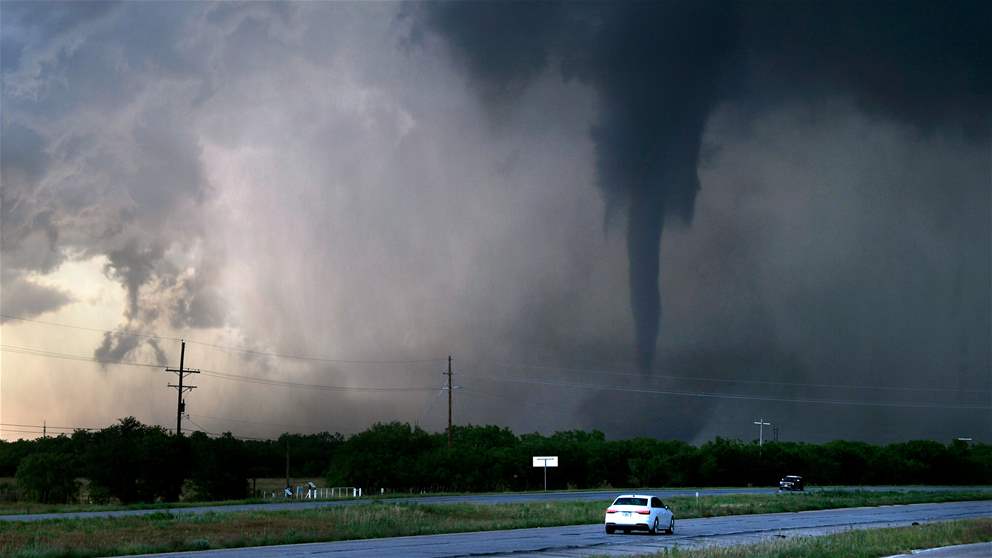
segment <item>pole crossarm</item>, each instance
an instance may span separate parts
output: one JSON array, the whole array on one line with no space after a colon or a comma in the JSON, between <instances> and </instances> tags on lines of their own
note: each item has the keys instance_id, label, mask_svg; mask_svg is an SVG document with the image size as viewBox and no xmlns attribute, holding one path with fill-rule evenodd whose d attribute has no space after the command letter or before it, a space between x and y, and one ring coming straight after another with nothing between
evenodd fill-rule
<instances>
[{"instance_id":1,"label":"pole crossarm","mask_svg":"<svg viewBox=\"0 0 992 558\"><path fill-rule=\"evenodd\" d=\"M169 384L166 386L174 388L178 388L182 390L182 392L188 392L192 390L197 388L199 386L193 386L185 385L181 386L176 384Z\"/></svg>"}]
</instances>

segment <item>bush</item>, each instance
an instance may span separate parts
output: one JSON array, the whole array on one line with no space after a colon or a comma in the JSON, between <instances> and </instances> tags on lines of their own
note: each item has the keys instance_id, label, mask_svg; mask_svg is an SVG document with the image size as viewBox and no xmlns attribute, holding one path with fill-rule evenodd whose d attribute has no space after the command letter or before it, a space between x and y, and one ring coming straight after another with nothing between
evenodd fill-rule
<instances>
[{"instance_id":1,"label":"bush","mask_svg":"<svg viewBox=\"0 0 992 558\"><path fill-rule=\"evenodd\" d=\"M22 494L26 499L46 503L71 503L78 499L80 484L76 479L76 469L73 457L69 455L50 453L37 453L25 457L20 463L17 469L16 476L17 484Z\"/></svg>"},{"instance_id":2,"label":"bush","mask_svg":"<svg viewBox=\"0 0 992 558\"><path fill-rule=\"evenodd\" d=\"M178 499L183 481L188 471L187 443L185 439L172 437L163 428L143 425L133 417L126 417L115 425L91 434L79 431L73 435L73 440L80 447L87 477L91 480L91 495L97 501L113 497L124 503L149 502L157 500L174 501Z\"/></svg>"},{"instance_id":3,"label":"bush","mask_svg":"<svg viewBox=\"0 0 992 558\"><path fill-rule=\"evenodd\" d=\"M840 441L827 443L767 442L760 448L756 442L717 438L698 447L679 441L640 438L608 441L601 432L569 431L547 435L536 433L519 435L498 426L455 426L451 449L445 432L430 433L405 423L378 424L344 439L340 434L285 434L277 440L242 441L229 434L214 439L200 433L178 438L160 427L146 426L130 416L101 431L0 443L0 470L17 476L17 486L25 497L53 503L78 498L77 475L90 479L88 498L97 502L177 501L184 485L199 499L238 499L246 497L249 477L283 477L288 449L291 459L290 477L315 479L322 470L329 485L362 487L366 493L388 491L478 491L540 489L543 485L543 470L531 466L532 455L558 455L560 466L548 471L548 488L747 485L774 486L782 475L803 475L809 484L992 484L992 445L957 441L947 444L931 441L914 441L885 445ZM13 489L0 487L0 499L14 499Z\"/></svg>"},{"instance_id":4,"label":"bush","mask_svg":"<svg viewBox=\"0 0 992 558\"><path fill-rule=\"evenodd\" d=\"M18 492L16 482L0 481L0 502L14 502L18 500Z\"/></svg>"},{"instance_id":5,"label":"bush","mask_svg":"<svg viewBox=\"0 0 992 558\"><path fill-rule=\"evenodd\" d=\"M248 458L244 444L229 433L212 440L202 433L198 432L189 437L192 450L192 474L191 479L196 500L229 500L246 498L248 491Z\"/></svg>"}]
</instances>

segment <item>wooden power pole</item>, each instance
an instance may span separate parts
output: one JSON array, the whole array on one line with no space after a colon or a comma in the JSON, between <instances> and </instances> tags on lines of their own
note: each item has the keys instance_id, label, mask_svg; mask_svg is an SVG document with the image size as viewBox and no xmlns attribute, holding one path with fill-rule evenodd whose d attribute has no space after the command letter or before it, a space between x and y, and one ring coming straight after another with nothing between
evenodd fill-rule
<instances>
[{"instance_id":1,"label":"wooden power pole","mask_svg":"<svg viewBox=\"0 0 992 558\"><path fill-rule=\"evenodd\" d=\"M177 420L176 435L181 437L181 429L182 415L185 410L185 403L183 399L183 394L196 388L198 386L184 385L183 381L186 374L199 374L199 370L184 369L185 341L181 340L181 352L179 368L177 369L166 368L165 371L175 373L179 376L178 384L168 384L168 387L177 388Z\"/></svg>"},{"instance_id":2,"label":"wooden power pole","mask_svg":"<svg viewBox=\"0 0 992 558\"><path fill-rule=\"evenodd\" d=\"M446 373L448 377L447 383L448 399L448 448L452 448L452 403L453 399L452 392L453 394L452 377L452 358L449 354L448 361L448 369Z\"/></svg>"}]
</instances>

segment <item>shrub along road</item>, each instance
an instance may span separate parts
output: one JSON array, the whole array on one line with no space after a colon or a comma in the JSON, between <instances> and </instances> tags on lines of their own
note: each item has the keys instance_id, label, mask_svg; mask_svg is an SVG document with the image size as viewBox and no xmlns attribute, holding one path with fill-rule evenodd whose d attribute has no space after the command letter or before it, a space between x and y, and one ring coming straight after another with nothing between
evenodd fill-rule
<instances>
[{"instance_id":1,"label":"shrub along road","mask_svg":"<svg viewBox=\"0 0 992 558\"><path fill-rule=\"evenodd\" d=\"M621 493L636 491L654 494L664 497L701 495L706 496L743 494L775 494L776 488L693 488L665 489L651 488L580 491L476 494L392 498L366 498L353 500L301 501L255 504L207 505L190 507L139 509L0 515L0 521L37 521L55 519L75 519L136 516L160 513L186 514L281 511L310 509L339 506L361 505L376 501L387 503L443 504L448 503L503 504L549 501L580 501L607 500ZM811 488L806 491L811 493L821 490L860 490L872 492L911 491L937 492L960 491L992 491L992 486L861 486L857 487L835 487Z\"/></svg>"}]
</instances>

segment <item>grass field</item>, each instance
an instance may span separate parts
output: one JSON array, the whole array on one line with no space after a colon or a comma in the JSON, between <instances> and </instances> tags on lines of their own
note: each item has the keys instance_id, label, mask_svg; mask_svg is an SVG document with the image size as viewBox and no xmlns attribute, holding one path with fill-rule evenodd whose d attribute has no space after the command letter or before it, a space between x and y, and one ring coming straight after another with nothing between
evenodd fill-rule
<instances>
[{"instance_id":1,"label":"grass field","mask_svg":"<svg viewBox=\"0 0 992 558\"><path fill-rule=\"evenodd\" d=\"M222 501L208 501L186 500L179 502L160 503L112 504L85 504L81 503L73 504L45 504L27 501L0 501L0 515L44 513L78 512L87 511L106 511L136 509L156 509L177 508L207 505L230 505L252 503L269 503L275 501L285 502L281 495L285 482L285 478L258 478L254 484L255 490L261 496L238 500ZM13 487L16 483L15 479L7 477L0 477L0 485L6 483ZM87 483L83 479L83 498L85 499ZM252 491L253 482L249 481L249 491ZM277 498L268 497L272 493L277 493ZM322 488L323 484L317 483ZM299 481L293 480L302 483L306 481Z\"/></svg>"},{"instance_id":2,"label":"grass field","mask_svg":"<svg viewBox=\"0 0 992 558\"><path fill-rule=\"evenodd\" d=\"M302 501L285 499L280 496L272 498L267 495L273 492L280 494L285 482L284 478L258 478L256 485L258 493L264 493L265 497L255 497L237 500L217 501L185 500L174 502L122 504L118 503L106 504L68 504L64 503L54 504L47 504L25 501L0 501L0 515L77 512L127 510L149 509L154 510L204 506L220 506L244 504L254 504L278 502L282 503ZM370 501L379 498L391 499L424 496L444 496L470 494L465 492L431 493L425 494L405 492L388 492L381 496L377 494L364 494L363 498ZM829 487L815 487L807 489L805 495L839 493L841 489ZM605 488L570 490L563 492L602 492ZM611 490L617 493L628 492L634 489L619 488ZM13 485L15 479L0 477L0 484L8 481ZM350 499L352 498L326 498L329 500ZM690 487L682 487L683 490L695 490ZM962 490L968 490L972 487L962 487ZM852 492L845 487L844 492ZM983 488L992 494L988 487ZM476 495L485 493L470 493Z\"/></svg>"},{"instance_id":3,"label":"grass field","mask_svg":"<svg viewBox=\"0 0 992 558\"><path fill-rule=\"evenodd\" d=\"M992 541L992 519L978 519L936 523L900 528L859 530L819 537L804 537L786 541L740 546L694 550L675 550L658 553L656 557L673 558L831 558L840 556L851 558L876 558L909 552L913 550Z\"/></svg>"},{"instance_id":4,"label":"grass field","mask_svg":"<svg viewBox=\"0 0 992 558\"><path fill-rule=\"evenodd\" d=\"M434 505L373 503L366 505L280 512L218 513L175 515L164 512L146 516L76 520L52 520L36 522L0 522L0 555L13 558L83 557L278 544L549 526L599 523L608 500L588 502L560 502L492 505L456 504ZM713 496L699 498L677 497L666 500L679 518L811 510L858 506L991 499L990 492L904 492L878 493L838 491L806 494Z\"/></svg>"}]
</instances>

